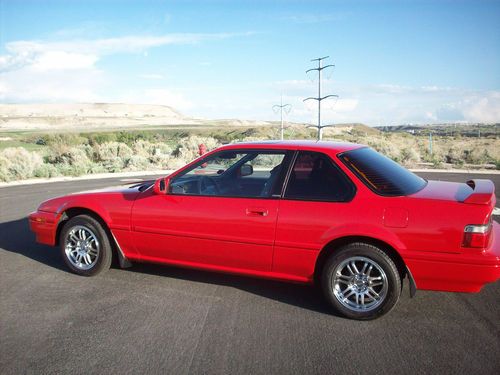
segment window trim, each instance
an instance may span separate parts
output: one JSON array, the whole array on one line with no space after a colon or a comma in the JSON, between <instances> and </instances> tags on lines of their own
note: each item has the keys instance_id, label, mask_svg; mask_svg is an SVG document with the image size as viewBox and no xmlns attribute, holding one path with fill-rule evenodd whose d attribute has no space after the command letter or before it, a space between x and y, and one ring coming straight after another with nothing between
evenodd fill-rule
<instances>
[{"instance_id":1,"label":"window trim","mask_svg":"<svg viewBox=\"0 0 500 375\"><path fill-rule=\"evenodd\" d=\"M178 178L184 176L188 173L204 163L205 163L208 158L211 158L221 153L228 152L247 154L254 152L265 154L284 154L283 162L284 164L293 157L294 150L286 149L250 148L248 149L236 149L222 150L210 154L191 165L180 173L176 174L170 182L173 183ZM274 200L282 198L282 195L278 196L274 196L271 194L267 196L243 196L239 195L235 196L225 195L226 196L217 195L195 194L177 194L171 192L171 184L169 184L169 190L167 195L177 196L200 197L225 198L255 199L262 199L266 200L270 199ZM239 160L231 167L226 170L227 171L242 161L245 157ZM285 170L290 170L291 162L287 165L285 164ZM282 192L285 185L285 181L283 181ZM275 183L277 183L278 179Z\"/></svg>"},{"instance_id":2,"label":"window trim","mask_svg":"<svg viewBox=\"0 0 500 375\"><path fill-rule=\"evenodd\" d=\"M289 168L284 184L282 192L281 199L293 201L321 202L328 203L349 203L356 197L357 193L357 186L352 180L329 155L325 153L320 151L308 150L295 150L295 154L290 164ZM343 200L336 200L317 198L319 199L307 198L295 198L287 197L286 194L288 190L290 177L298 157L301 152L307 152L319 154L326 158L329 162L344 179L351 188L352 189L352 193L349 199Z\"/></svg>"}]
</instances>

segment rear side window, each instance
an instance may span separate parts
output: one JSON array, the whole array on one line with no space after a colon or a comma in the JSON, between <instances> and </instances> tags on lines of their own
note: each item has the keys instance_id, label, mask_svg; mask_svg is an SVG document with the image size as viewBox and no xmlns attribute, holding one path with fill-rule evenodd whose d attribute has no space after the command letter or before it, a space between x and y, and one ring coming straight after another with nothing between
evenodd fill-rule
<instances>
[{"instance_id":1,"label":"rear side window","mask_svg":"<svg viewBox=\"0 0 500 375\"><path fill-rule=\"evenodd\" d=\"M352 200L355 193L355 189L354 185L348 178L333 162L328 156L317 152L306 152L302 151L297 156L290 175L285 194L285 198L303 200L328 201L340 202Z\"/></svg>"},{"instance_id":2,"label":"rear side window","mask_svg":"<svg viewBox=\"0 0 500 375\"><path fill-rule=\"evenodd\" d=\"M349 151L338 156L349 169L359 177L371 190L380 195L387 196L402 196L412 194L420 190L426 185L426 181L409 171L392 160L384 156L369 148L362 148Z\"/></svg>"}]
</instances>

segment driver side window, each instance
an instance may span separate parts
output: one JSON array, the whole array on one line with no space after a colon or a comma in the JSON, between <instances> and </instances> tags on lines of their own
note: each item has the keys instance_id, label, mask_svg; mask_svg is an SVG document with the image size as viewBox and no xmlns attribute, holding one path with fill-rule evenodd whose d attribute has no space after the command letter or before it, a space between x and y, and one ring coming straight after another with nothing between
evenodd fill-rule
<instances>
[{"instance_id":1,"label":"driver side window","mask_svg":"<svg viewBox=\"0 0 500 375\"><path fill-rule=\"evenodd\" d=\"M283 167L287 151L268 151L264 150L238 151L227 150L216 153L203 159L196 164L173 179L170 183L170 194L233 197L256 197L267 198L280 187L276 186L282 183L280 177L284 171Z\"/></svg>"}]
</instances>

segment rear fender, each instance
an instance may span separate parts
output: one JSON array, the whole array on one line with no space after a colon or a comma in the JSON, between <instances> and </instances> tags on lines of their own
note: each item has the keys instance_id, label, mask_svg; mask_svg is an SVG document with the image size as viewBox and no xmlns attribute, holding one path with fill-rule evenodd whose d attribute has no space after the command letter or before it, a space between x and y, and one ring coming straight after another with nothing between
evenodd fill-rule
<instances>
[{"instance_id":1,"label":"rear fender","mask_svg":"<svg viewBox=\"0 0 500 375\"><path fill-rule=\"evenodd\" d=\"M354 223L349 223L331 228L325 232L321 240L323 244L322 248L329 243L339 238L346 237L368 237L386 243L397 251L401 255L406 252L406 247L394 232L386 228L374 225L370 225L363 223L362 225Z\"/></svg>"}]
</instances>

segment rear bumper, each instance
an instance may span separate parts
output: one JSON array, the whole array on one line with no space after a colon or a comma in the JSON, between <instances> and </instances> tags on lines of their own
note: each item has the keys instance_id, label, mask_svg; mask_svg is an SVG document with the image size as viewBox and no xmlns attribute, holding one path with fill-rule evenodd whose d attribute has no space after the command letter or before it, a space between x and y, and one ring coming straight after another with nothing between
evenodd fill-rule
<instances>
[{"instance_id":1,"label":"rear bumper","mask_svg":"<svg viewBox=\"0 0 500 375\"><path fill-rule=\"evenodd\" d=\"M408 257L405 261L415 280L418 289L427 290L462 292L478 292L485 284L494 282L500 279L500 224L494 222L493 227L492 240L490 246L487 250L481 251L468 250L462 254L422 253Z\"/></svg>"},{"instance_id":2,"label":"rear bumper","mask_svg":"<svg viewBox=\"0 0 500 375\"><path fill-rule=\"evenodd\" d=\"M43 244L54 246L55 242L57 226L57 216L55 213L51 213L42 211L37 211L32 213L28 216L30 229L35 233L36 237L36 241Z\"/></svg>"}]
</instances>

